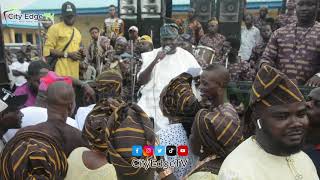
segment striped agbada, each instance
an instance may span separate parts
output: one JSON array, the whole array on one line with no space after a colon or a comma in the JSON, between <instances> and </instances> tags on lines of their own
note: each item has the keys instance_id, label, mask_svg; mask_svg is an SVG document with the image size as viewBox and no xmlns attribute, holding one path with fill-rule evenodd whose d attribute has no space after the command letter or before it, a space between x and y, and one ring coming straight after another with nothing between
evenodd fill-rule
<instances>
[{"instance_id":1,"label":"striped agbada","mask_svg":"<svg viewBox=\"0 0 320 180\"><path fill-rule=\"evenodd\" d=\"M62 149L61 145L57 142L50 136L46 134L34 131L23 131L25 132L16 135L6 146L1 156L1 180L22 180L27 179L34 180L32 179L51 180L53 179L58 180L62 180L66 175L68 167L67 159L66 155Z\"/></svg>"},{"instance_id":2,"label":"striped agbada","mask_svg":"<svg viewBox=\"0 0 320 180\"><path fill-rule=\"evenodd\" d=\"M320 23L316 21L313 26L308 28L300 27L295 23L286 26L277 30L273 33L261 59L261 63L268 63L287 75L290 79L296 81L296 84L300 85L304 85L310 78L320 71L320 61L318 60L320 57Z\"/></svg>"},{"instance_id":3,"label":"striped agbada","mask_svg":"<svg viewBox=\"0 0 320 180\"><path fill-rule=\"evenodd\" d=\"M192 133L198 134L200 143L206 151L205 153L211 155L215 155L216 158L205 164L199 167L191 173L202 171L208 171L217 174L223 161L231 151L235 148L241 143L242 139L242 132L240 126L240 120L237 112L230 103L225 103L215 108L209 109L201 109L197 114L194 121L192 129Z\"/></svg>"},{"instance_id":4,"label":"striped agbada","mask_svg":"<svg viewBox=\"0 0 320 180\"><path fill-rule=\"evenodd\" d=\"M264 109L272 106L281 105L304 101L304 98L302 94L299 89L293 81L288 78L288 76L273 67L268 65L264 65L258 72L254 81L250 92L250 96L249 107L247 111L245 116L244 129L245 137L248 137L254 134L255 126L251 117L252 112L257 108L259 109L264 108Z\"/></svg>"},{"instance_id":5,"label":"striped agbada","mask_svg":"<svg viewBox=\"0 0 320 180\"><path fill-rule=\"evenodd\" d=\"M107 146L105 138L105 133L106 123L109 117L113 112L114 109L124 103L121 99L122 77L117 71L113 70L108 70L103 72L98 76L96 81L97 91L100 97L99 100L93 109L88 115L85 122L82 134L86 138L87 138L92 147L104 153L107 149ZM108 98L113 98L112 101Z\"/></svg>"},{"instance_id":6,"label":"striped agbada","mask_svg":"<svg viewBox=\"0 0 320 180\"><path fill-rule=\"evenodd\" d=\"M113 164L116 170L118 175L129 177L134 176L135 178L139 177L143 177L149 174L150 168L149 171L142 168L137 168L133 167L131 163L134 159L138 159L140 157L132 157L132 145L138 145L145 146L143 145L155 146L155 135L153 131L153 125L151 121L145 112L138 106L134 104L123 104L115 110L107 122L106 133L107 147L111 163ZM148 157L142 156L141 159L149 159L154 157Z\"/></svg>"}]
</instances>

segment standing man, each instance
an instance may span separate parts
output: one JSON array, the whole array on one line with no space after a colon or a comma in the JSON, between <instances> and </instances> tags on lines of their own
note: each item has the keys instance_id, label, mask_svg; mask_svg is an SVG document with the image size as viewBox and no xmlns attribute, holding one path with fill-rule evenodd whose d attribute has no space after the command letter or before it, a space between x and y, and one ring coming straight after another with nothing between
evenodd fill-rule
<instances>
[{"instance_id":1,"label":"standing man","mask_svg":"<svg viewBox=\"0 0 320 180\"><path fill-rule=\"evenodd\" d=\"M183 25L184 29L184 33L191 35L192 39L192 43L194 44L198 44L198 43L203 35L204 35L204 32L201 23L197 20L196 19L195 13L195 9L191 8L188 11L188 18L185 20Z\"/></svg>"},{"instance_id":2,"label":"standing man","mask_svg":"<svg viewBox=\"0 0 320 180\"><path fill-rule=\"evenodd\" d=\"M320 86L320 78L318 73L320 72L320 60L319 62L320 54L320 44L318 40L320 39L320 23L315 21L317 9L317 4L320 2L316 0L296 0L296 7L298 22L293 24L288 25L275 31L272 36L261 59L261 63L268 63L284 73L298 85Z\"/></svg>"},{"instance_id":3,"label":"standing man","mask_svg":"<svg viewBox=\"0 0 320 180\"><path fill-rule=\"evenodd\" d=\"M98 27L93 27L89 30L92 40L88 48L88 53L86 57L86 61L96 69L98 69L99 64L100 66L99 59L99 50L101 50L100 44L99 41L100 31Z\"/></svg>"},{"instance_id":4,"label":"standing man","mask_svg":"<svg viewBox=\"0 0 320 180\"><path fill-rule=\"evenodd\" d=\"M124 21L121 19L117 17L116 12L116 8L114 5L110 5L108 9L109 9L109 14L107 18L105 19L104 24L104 35L109 38L114 43L117 38L117 37L125 35L124 34Z\"/></svg>"},{"instance_id":5,"label":"standing man","mask_svg":"<svg viewBox=\"0 0 320 180\"><path fill-rule=\"evenodd\" d=\"M215 51L215 55L219 61L220 61L223 55L222 49L223 47L223 45L226 39L224 36L218 33L219 27L219 23L216 18L214 18L208 22L208 33L201 38L199 44L200 45L207 46L211 48Z\"/></svg>"},{"instance_id":6,"label":"standing man","mask_svg":"<svg viewBox=\"0 0 320 180\"><path fill-rule=\"evenodd\" d=\"M26 75L28 68L29 64L30 63L26 62L26 53L21 50L20 50L16 53L17 55L17 61L12 63L9 67L10 71L12 71L13 77L14 78L10 81L13 81L17 88L23 85L27 82L26 77L28 75Z\"/></svg>"},{"instance_id":7,"label":"standing man","mask_svg":"<svg viewBox=\"0 0 320 180\"><path fill-rule=\"evenodd\" d=\"M284 14L280 14L278 17L276 24L278 27L279 28L283 27L290 24L298 22L297 21L297 17L295 11L295 0L288 0L286 4L287 12Z\"/></svg>"},{"instance_id":8,"label":"standing man","mask_svg":"<svg viewBox=\"0 0 320 180\"><path fill-rule=\"evenodd\" d=\"M261 31L262 26L266 24L267 23L268 9L267 7L261 7L259 11L259 16L257 17L255 17L254 22L254 26L258 28Z\"/></svg>"},{"instance_id":9,"label":"standing man","mask_svg":"<svg viewBox=\"0 0 320 180\"><path fill-rule=\"evenodd\" d=\"M286 180L308 180L319 180L315 167L311 160L302 150L304 140L309 122L307 115L306 103L303 96L295 84L284 74L270 66L266 65L260 69L252 86L249 105L251 110L250 117L250 123L255 127L254 134L242 143L225 159L219 172L219 180L273 180L277 179Z\"/></svg>"},{"instance_id":10,"label":"standing man","mask_svg":"<svg viewBox=\"0 0 320 180\"><path fill-rule=\"evenodd\" d=\"M77 28L73 27L76 20L76 8L74 4L70 2L65 2L62 6L62 16L63 22L58 23L51 26L48 31L47 35L47 39L44 48L43 55L46 57L50 56L54 56L58 58L57 62L54 69L56 73L60 76L70 76L79 79L79 62L82 58L82 54L80 50L81 36L80 32Z\"/></svg>"},{"instance_id":11,"label":"standing man","mask_svg":"<svg viewBox=\"0 0 320 180\"><path fill-rule=\"evenodd\" d=\"M246 26L242 27L241 34L241 44L239 52L239 56L240 56L242 61L245 60L245 61L249 60L250 57L252 52L252 49L261 42L261 38L259 29L253 25L253 18L252 14L246 14L245 17L245 25Z\"/></svg>"},{"instance_id":12,"label":"standing man","mask_svg":"<svg viewBox=\"0 0 320 180\"><path fill-rule=\"evenodd\" d=\"M129 40L132 40L134 44L135 43L137 42L139 38L138 29L136 26L131 26L128 31L129 33Z\"/></svg>"},{"instance_id":13,"label":"standing man","mask_svg":"<svg viewBox=\"0 0 320 180\"><path fill-rule=\"evenodd\" d=\"M161 43L162 47L146 53L142 53L142 62L143 62L141 70L138 76L138 84L144 86L141 91L142 95L140 101L139 99L138 104L149 116L154 118L155 131L157 131L168 126L169 123L167 118L164 117L159 106L159 100L160 94L163 88L175 77L191 68L200 68L200 67L196 60L190 53L185 50L181 48L177 47L178 27L174 24L165 24L160 30Z\"/></svg>"}]
</instances>

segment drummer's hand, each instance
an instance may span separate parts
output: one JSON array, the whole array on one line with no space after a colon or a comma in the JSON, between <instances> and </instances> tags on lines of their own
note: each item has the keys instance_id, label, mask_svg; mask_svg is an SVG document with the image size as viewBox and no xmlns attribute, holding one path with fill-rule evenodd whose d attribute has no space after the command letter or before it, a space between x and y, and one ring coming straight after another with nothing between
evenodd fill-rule
<instances>
[{"instance_id":1,"label":"drummer's hand","mask_svg":"<svg viewBox=\"0 0 320 180\"><path fill-rule=\"evenodd\" d=\"M310 79L309 80L306 84L306 86L315 87L320 87L320 77L319 77L316 75L315 75Z\"/></svg>"},{"instance_id":2,"label":"drummer's hand","mask_svg":"<svg viewBox=\"0 0 320 180\"><path fill-rule=\"evenodd\" d=\"M82 87L84 92L84 95L86 102L93 102L91 101L95 102L96 101L95 92L88 84L84 84Z\"/></svg>"}]
</instances>

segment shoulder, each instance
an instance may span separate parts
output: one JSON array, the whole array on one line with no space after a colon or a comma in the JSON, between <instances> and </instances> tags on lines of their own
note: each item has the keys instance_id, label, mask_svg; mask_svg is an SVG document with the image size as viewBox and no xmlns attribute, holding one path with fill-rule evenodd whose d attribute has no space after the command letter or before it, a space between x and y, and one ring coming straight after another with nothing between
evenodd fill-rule
<instances>
[{"instance_id":1,"label":"shoulder","mask_svg":"<svg viewBox=\"0 0 320 180\"><path fill-rule=\"evenodd\" d=\"M63 22L59 22L59 23L54 24L51 26L50 27L48 30L51 31L49 30L53 31L51 30L57 30L64 26L64 23Z\"/></svg>"},{"instance_id":2,"label":"shoulder","mask_svg":"<svg viewBox=\"0 0 320 180\"><path fill-rule=\"evenodd\" d=\"M16 89L14 93L16 95L23 95L28 94L28 90L29 88L26 82L25 84L24 84Z\"/></svg>"}]
</instances>

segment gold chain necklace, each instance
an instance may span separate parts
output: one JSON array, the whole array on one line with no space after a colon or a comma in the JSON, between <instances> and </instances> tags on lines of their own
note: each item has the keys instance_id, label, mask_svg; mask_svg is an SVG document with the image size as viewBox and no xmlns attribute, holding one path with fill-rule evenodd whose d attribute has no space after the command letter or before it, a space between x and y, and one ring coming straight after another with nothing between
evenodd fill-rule
<instances>
[{"instance_id":1,"label":"gold chain necklace","mask_svg":"<svg viewBox=\"0 0 320 180\"><path fill-rule=\"evenodd\" d=\"M303 178L302 174L299 173L294 165L294 160L290 157L292 156L288 156L284 159L286 159L287 163L288 166L293 175L294 175L295 179L296 180L302 180ZM253 141L264 151L265 151L256 139L256 137L254 136L252 136L252 141Z\"/></svg>"}]
</instances>

